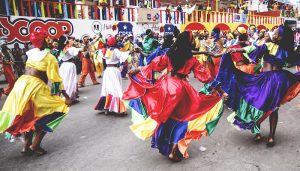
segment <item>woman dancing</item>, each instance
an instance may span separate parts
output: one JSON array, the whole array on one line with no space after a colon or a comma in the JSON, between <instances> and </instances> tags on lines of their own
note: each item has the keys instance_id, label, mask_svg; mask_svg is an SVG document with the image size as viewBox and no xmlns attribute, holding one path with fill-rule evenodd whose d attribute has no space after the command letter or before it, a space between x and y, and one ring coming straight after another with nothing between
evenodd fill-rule
<instances>
[{"instance_id":1,"label":"woman dancing","mask_svg":"<svg viewBox=\"0 0 300 171\"><path fill-rule=\"evenodd\" d=\"M47 33L43 30L39 30L31 33L30 38L31 43L35 46L35 48L27 52L28 59L26 63L26 73L20 77L15 84L4 105L0 113L0 133L6 132L9 139L24 134L25 138L25 144L22 153L27 154L37 153L39 155L45 154L46 152L41 146L41 142L47 132L52 132L64 118L69 109L71 102L70 98L64 90L62 84L62 80L59 74L58 67L58 63L55 57L46 50L48 47L49 38ZM61 97L54 95L61 92L65 98L65 101ZM52 90L47 85L49 79L52 83ZM36 138L33 139L34 133Z\"/></svg>"},{"instance_id":2,"label":"woman dancing","mask_svg":"<svg viewBox=\"0 0 300 171\"><path fill-rule=\"evenodd\" d=\"M122 116L126 116L126 109L124 104L121 98L122 98L123 93L122 88L122 83L121 72L119 68L119 64L123 63L128 57L129 55L129 51L127 52L122 52L118 49L116 47L116 40L115 36L109 36L107 39L107 47L106 51L102 51L103 55L103 57L106 61L107 66L104 72L103 76L103 80L101 94L100 98L94 109L100 111L104 111L106 115L109 113L119 114L117 115Z\"/></svg>"},{"instance_id":3,"label":"woman dancing","mask_svg":"<svg viewBox=\"0 0 300 171\"><path fill-rule=\"evenodd\" d=\"M286 70L283 69L284 66L300 65L300 60L299 55L293 51L293 32L288 26L281 26L274 31L273 41L260 46L253 46L249 56L253 63L257 63L263 61L263 65L262 72L257 75L250 75L236 69L229 54L223 56L220 68L220 72L214 82L213 87L219 87L229 94L227 105L235 111L235 112L227 118L231 123L241 129L249 129L256 135L254 140L259 143L262 139L260 128L260 123L270 116L270 133L267 142L267 146L270 147L274 146L275 142L275 133L278 120L278 110L280 106L296 97L300 91L299 75L295 75ZM247 52L243 49L233 49L229 52Z\"/></svg>"},{"instance_id":4,"label":"woman dancing","mask_svg":"<svg viewBox=\"0 0 300 171\"><path fill-rule=\"evenodd\" d=\"M201 94L192 87L185 78L193 71L196 78L205 83L212 81L211 70L207 70L206 66L200 64L197 59L193 57L192 50L192 43L193 38L191 32L185 31L179 35L176 41L171 47L166 55L157 57L148 65L139 69L129 71L131 82L128 88L124 93L123 100L130 100L141 99L137 102L131 103L130 106L134 112L135 111L141 115L139 120L133 120L134 124L130 128L139 138L144 139L152 137L152 147L158 149L161 154L168 156L170 160L179 161L184 157L188 158L187 150L188 144L194 139L200 139L202 135L210 135L214 130L223 111L223 101L221 96L208 96ZM167 68L168 73L152 84L151 80L153 71L159 72ZM226 96L226 92L222 95Z\"/></svg>"},{"instance_id":5,"label":"woman dancing","mask_svg":"<svg viewBox=\"0 0 300 171\"><path fill-rule=\"evenodd\" d=\"M71 38L67 40L67 43L63 49L60 49L61 52L59 58L61 59L62 63L59 69L59 73L62 78L63 82L66 92L69 96L72 102L72 104L78 103L79 102L78 97L79 97L78 93L77 76L75 61L74 57L78 55L81 50L82 52L82 48L77 48L73 47L74 39L75 38ZM64 37L66 36L61 36Z\"/></svg>"}]
</instances>

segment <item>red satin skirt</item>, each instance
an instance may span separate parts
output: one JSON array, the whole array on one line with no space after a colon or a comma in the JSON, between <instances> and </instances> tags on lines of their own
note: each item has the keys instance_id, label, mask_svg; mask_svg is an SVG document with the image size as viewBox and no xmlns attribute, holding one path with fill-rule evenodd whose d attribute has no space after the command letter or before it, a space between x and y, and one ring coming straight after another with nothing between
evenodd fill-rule
<instances>
[{"instance_id":1,"label":"red satin skirt","mask_svg":"<svg viewBox=\"0 0 300 171\"><path fill-rule=\"evenodd\" d=\"M189 83L186 79L179 78L167 75L162 76L154 85L148 82L150 80L145 80L139 73L131 78L131 83L128 88L124 93L123 98L125 100L130 100L140 98L144 105L147 111L148 115L159 123L164 123L170 118L179 121L189 121L195 119L209 111L212 108L221 100L221 96L210 96L202 94L195 90Z\"/></svg>"}]
</instances>

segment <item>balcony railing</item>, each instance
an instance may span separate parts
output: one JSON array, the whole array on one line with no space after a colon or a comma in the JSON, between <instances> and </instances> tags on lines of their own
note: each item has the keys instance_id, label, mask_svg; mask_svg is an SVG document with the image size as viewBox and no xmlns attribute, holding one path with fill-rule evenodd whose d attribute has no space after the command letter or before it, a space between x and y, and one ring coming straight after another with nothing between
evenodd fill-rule
<instances>
[{"instance_id":1,"label":"balcony railing","mask_svg":"<svg viewBox=\"0 0 300 171\"><path fill-rule=\"evenodd\" d=\"M134 22L138 21L137 16L137 7L109 6L103 6L83 4L75 4L63 2L57 2L38 0L20 0L18 4L16 4L16 0L12 0L12 9L14 10L9 10L8 2L9 1L5 0L6 10L6 15L37 17L61 18L70 19L92 19L96 20L117 21L123 21ZM237 21L233 17L237 14L233 11L226 12L208 11L194 11L191 15L185 12L181 12L174 10L168 11L164 10L160 10L159 14L159 18L158 22L164 24L168 23L173 24L184 24L188 22L215 23L232 23ZM262 16L250 14L247 14L245 24L273 24L278 25L283 23L284 19L280 17Z\"/></svg>"}]
</instances>

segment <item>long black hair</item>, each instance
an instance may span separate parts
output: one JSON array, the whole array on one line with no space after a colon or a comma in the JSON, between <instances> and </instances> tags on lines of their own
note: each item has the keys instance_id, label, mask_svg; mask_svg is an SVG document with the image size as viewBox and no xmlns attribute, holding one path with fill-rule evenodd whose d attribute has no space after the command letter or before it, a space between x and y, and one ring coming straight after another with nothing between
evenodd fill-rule
<instances>
[{"instance_id":1,"label":"long black hair","mask_svg":"<svg viewBox=\"0 0 300 171\"><path fill-rule=\"evenodd\" d=\"M168 34L164 36L164 41L162 45L162 47L163 49L168 48L170 48L174 42L173 40L174 36L172 34Z\"/></svg>"},{"instance_id":2,"label":"long black hair","mask_svg":"<svg viewBox=\"0 0 300 171\"><path fill-rule=\"evenodd\" d=\"M68 41L68 40L66 36L60 36L58 42L58 54L57 52L56 56L57 58L66 46Z\"/></svg>"},{"instance_id":3,"label":"long black hair","mask_svg":"<svg viewBox=\"0 0 300 171\"><path fill-rule=\"evenodd\" d=\"M286 26L280 26L279 28L279 32L281 33L279 33L282 38L279 44L281 48L282 48L288 51L293 51L294 43L294 35L292 29L288 26L284 25Z\"/></svg>"},{"instance_id":4,"label":"long black hair","mask_svg":"<svg viewBox=\"0 0 300 171\"><path fill-rule=\"evenodd\" d=\"M288 26L287 25L283 26L282 25L278 27L279 31L279 34L282 38L279 43L279 46L284 49L288 51L289 53L289 55L286 61L290 66L297 65L300 63L300 55L294 51L294 35L292 29Z\"/></svg>"},{"instance_id":5,"label":"long black hair","mask_svg":"<svg viewBox=\"0 0 300 171\"><path fill-rule=\"evenodd\" d=\"M173 72L177 72L179 70L184 66L186 61L192 57L192 51L191 53L192 47L190 33L191 32L185 31L180 34L179 34L177 39L173 45L171 47L167 53L167 54L171 61L171 63L173 67Z\"/></svg>"}]
</instances>

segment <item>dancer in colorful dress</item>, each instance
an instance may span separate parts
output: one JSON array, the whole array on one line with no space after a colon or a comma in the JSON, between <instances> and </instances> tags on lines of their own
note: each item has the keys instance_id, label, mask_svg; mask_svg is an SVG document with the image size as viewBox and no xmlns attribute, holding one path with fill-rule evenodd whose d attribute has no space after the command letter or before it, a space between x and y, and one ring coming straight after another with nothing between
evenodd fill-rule
<instances>
[{"instance_id":1,"label":"dancer in colorful dress","mask_svg":"<svg viewBox=\"0 0 300 171\"><path fill-rule=\"evenodd\" d=\"M249 74L254 74L256 65L252 63L248 60L249 58L247 53L238 52L234 52L234 50L233 49L231 54L235 67L238 68L240 70ZM231 49L243 48L247 46L248 35L246 34L240 34L238 38L238 40L237 44L232 46L228 47L229 51Z\"/></svg>"},{"instance_id":2,"label":"dancer in colorful dress","mask_svg":"<svg viewBox=\"0 0 300 171\"><path fill-rule=\"evenodd\" d=\"M229 98L227 102L228 106L235 111L235 112L227 118L232 124L241 129L249 129L252 133L256 134L255 139L256 142L260 142L262 138L260 130L260 125L266 118L270 117L270 133L267 142L267 146L272 147L275 143L275 133L278 120L278 110L281 105L291 100L299 94L300 90L300 79L299 75L295 75L286 70L281 69L285 66L299 65L300 61L299 54L293 51L293 32L288 26L281 26L277 29L274 30L273 41L260 46L253 46L249 56L253 63L257 63L263 61L263 65L262 72L257 75L251 75L235 69L230 54L223 55L220 68L220 72L213 85L215 87L219 87L229 94ZM247 52L243 49L232 49L236 52Z\"/></svg>"},{"instance_id":3,"label":"dancer in colorful dress","mask_svg":"<svg viewBox=\"0 0 300 171\"><path fill-rule=\"evenodd\" d=\"M203 42L201 49L200 47L200 52L208 52L212 55L208 55L212 57L213 58L209 58L206 56L200 55L201 58L205 58L206 59L201 59L197 58L201 61L202 60L206 61L208 58L210 62L211 60L214 67L214 74L216 75L218 72L219 67L220 63L220 58L215 58L220 56L225 52L225 48L223 48L223 43L221 39L220 38L220 29L218 28L214 28L212 31L211 35L211 39L205 41L205 43Z\"/></svg>"},{"instance_id":4,"label":"dancer in colorful dress","mask_svg":"<svg viewBox=\"0 0 300 171\"><path fill-rule=\"evenodd\" d=\"M102 87L100 99L95 107L95 110L104 111L106 115L109 113L114 113L119 115L122 116L126 115L126 109L124 104L121 98L122 98L123 94L122 87L122 82L121 73L119 68L119 64L123 63L127 58L129 56L129 52L122 52L115 48L116 44L116 38L113 36L109 36L107 39L107 49L106 49L104 57L103 57L106 61L107 67L104 72L102 83Z\"/></svg>"},{"instance_id":5,"label":"dancer in colorful dress","mask_svg":"<svg viewBox=\"0 0 300 171\"><path fill-rule=\"evenodd\" d=\"M22 152L25 154L31 154L34 152L41 156L47 152L41 147L41 142L47 132L52 132L54 128L56 128L66 115L69 110L69 108L71 101L69 97L63 88L62 81L58 71L58 63L55 57L45 50L48 46L49 37L46 31L39 30L31 33L30 38L31 43L35 46L35 48L27 52L28 59L26 65L26 72L16 82L14 87L7 98L0 113L0 133L6 132L7 138L11 138L23 135L24 133L25 139L25 145ZM61 92L65 98L64 101L61 97L54 95ZM47 85L49 79L52 83L52 90Z\"/></svg>"},{"instance_id":6,"label":"dancer in colorful dress","mask_svg":"<svg viewBox=\"0 0 300 171\"><path fill-rule=\"evenodd\" d=\"M69 42L66 49L63 50L59 58L63 61L59 69L60 76L61 76L63 81L64 87L72 102L72 104L79 102L77 98L79 97L78 93L77 76L77 71L74 59L75 55L76 57L82 49L73 47L72 41L69 41Z\"/></svg>"},{"instance_id":7,"label":"dancer in colorful dress","mask_svg":"<svg viewBox=\"0 0 300 171\"><path fill-rule=\"evenodd\" d=\"M100 32L99 36L95 42L94 44L93 42L93 50L96 51L98 51L93 55L93 59L96 71L96 76L99 78L101 78L103 74L104 66L104 62L101 56L99 56L99 51L102 51L100 50L105 49L105 44L106 44L105 40Z\"/></svg>"},{"instance_id":8,"label":"dancer in colorful dress","mask_svg":"<svg viewBox=\"0 0 300 171\"><path fill-rule=\"evenodd\" d=\"M196 60L192 54L192 43L193 38L190 32L185 31L179 35L176 41L169 50L166 55L157 57L148 65L139 69L129 71L131 82L128 88L124 93L123 100L129 100L129 106L140 116L133 116L133 124L130 128L140 139L149 139L152 135L152 148L158 148L160 153L169 157L170 160L179 161L184 157L188 157L187 151L188 145L192 140L199 139L204 135L210 135L214 130L223 111L223 101L221 96L207 96L196 91L189 83L186 79L187 75L193 71L197 79L206 83L212 81L211 71L207 69ZM169 70L167 74L163 76L153 84L148 78L152 78L153 71L159 72L165 69Z\"/></svg>"},{"instance_id":9,"label":"dancer in colorful dress","mask_svg":"<svg viewBox=\"0 0 300 171\"><path fill-rule=\"evenodd\" d=\"M122 52L133 51L134 49L134 48L133 44L131 40L132 40L132 35L129 35L125 37L124 38L122 43L123 45L122 49L121 47L120 50ZM122 66L121 77L126 79L127 71L128 73L129 64L129 58L127 58L128 60L125 60L122 64Z\"/></svg>"}]
</instances>

